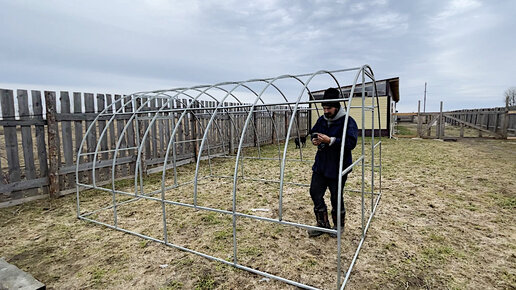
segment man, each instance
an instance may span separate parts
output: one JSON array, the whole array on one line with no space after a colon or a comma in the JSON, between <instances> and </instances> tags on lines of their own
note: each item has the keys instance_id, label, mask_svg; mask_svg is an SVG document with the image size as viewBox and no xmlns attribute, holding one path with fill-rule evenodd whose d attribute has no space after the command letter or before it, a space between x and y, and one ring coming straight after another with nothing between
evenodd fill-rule
<instances>
[{"instance_id":1,"label":"man","mask_svg":"<svg viewBox=\"0 0 516 290\"><path fill-rule=\"evenodd\" d=\"M318 146L318 150L316 155L314 164L312 168L313 172L310 188L310 193L314 206L314 211L318 227L330 228L328 217L327 207L324 201L324 195L327 188L330 190L331 197L333 229L337 229L337 211L339 163L343 157L343 170L349 166L352 162L351 150L355 148L357 141L358 129L355 120L350 116L348 119L347 129L345 139L344 156L340 156L341 145L346 113L338 101L330 101L322 103L324 115L319 118L314 126L311 130L313 145ZM329 88L324 93L323 100L340 99L339 90L334 88ZM345 209L343 199L341 199L341 229L344 229L345 213ZM318 230L308 230L309 237L315 237L325 233ZM347 174L342 177L342 188L347 180Z\"/></svg>"}]
</instances>

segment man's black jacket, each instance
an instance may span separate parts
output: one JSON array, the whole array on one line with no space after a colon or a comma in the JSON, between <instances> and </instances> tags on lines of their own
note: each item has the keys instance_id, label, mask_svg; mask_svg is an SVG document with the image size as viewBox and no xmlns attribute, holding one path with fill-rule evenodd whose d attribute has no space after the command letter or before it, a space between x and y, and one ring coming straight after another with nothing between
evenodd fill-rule
<instances>
[{"instance_id":1,"label":"man's black jacket","mask_svg":"<svg viewBox=\"0 0 516 290\"><path fill-rule=\"evenodd\" d=\"M330 146L326 145L324 149L319 149L316 155L314 164L312 168L314 172L321 174L328 178L338 178L339 165L340 159L340 151L345 119L345 115L334 121L333 120L329 126L328 121L321 115L310 132L313 133L321 133L336 138L335 142ZM343 170L352 164L352 156L351 152L355 147L357 142L358 130L355 120L350 116L348 120L345 142Z\"/></svg>"}]
</instances>

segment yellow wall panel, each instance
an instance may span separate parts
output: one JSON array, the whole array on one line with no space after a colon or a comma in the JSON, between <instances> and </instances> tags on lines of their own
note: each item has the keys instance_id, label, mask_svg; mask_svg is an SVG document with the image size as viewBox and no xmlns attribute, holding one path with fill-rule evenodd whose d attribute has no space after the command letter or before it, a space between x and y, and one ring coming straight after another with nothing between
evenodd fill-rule
<instances>
[{"instance_id":1,"label":"yellow wall panel","mask_svg":"<svg viewBox=\"0 0 516 290\"><path fill-rule=\"evenodd\" d=\"M357 123L359 129L363 128L362 127L362 112L361 108L353 108L356 107L361 107L362 103L362 98L353 98L350 113L351 117L353 117ZM388 107L388 99L385 95L379 98L379 102L381 129L387 129L388 127L387 121ZM365 129L372 129L372 111L365 111ZM323 115L322 107L318 104L318 110L312 110L312 127L317 120L319 116ZM374 119L375 129L378 129L378 108L375 108L374 115ZM365 98L365 106L371 106L373 98ZM311 108L315 108L314 104ZM376 100L374 105L376 106Z\"/></svg>"}]
</instances>

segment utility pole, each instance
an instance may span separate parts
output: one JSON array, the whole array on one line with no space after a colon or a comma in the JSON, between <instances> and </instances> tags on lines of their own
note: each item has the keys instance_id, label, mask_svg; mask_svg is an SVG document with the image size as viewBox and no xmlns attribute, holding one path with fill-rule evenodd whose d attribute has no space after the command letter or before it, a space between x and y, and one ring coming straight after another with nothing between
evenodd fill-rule
<instances>
[{"instance_id":1,"label":"utility pole","mask_svg":"<svg viewBox=\"0 0 516 290\"><path fill-rule=\"evenodd\" d=\"M424 98L424 101L423 112L426 112L426 97L427 83L425 82Z\"/></svg>"}]
</instances>

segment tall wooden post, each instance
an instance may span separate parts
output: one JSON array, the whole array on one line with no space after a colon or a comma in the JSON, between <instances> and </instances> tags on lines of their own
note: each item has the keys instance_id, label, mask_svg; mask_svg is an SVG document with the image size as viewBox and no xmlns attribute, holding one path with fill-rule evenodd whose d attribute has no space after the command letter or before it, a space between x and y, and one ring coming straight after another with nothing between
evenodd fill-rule
<instances>
[{"instance_id":1,"label":"tall wooden post","mask_svg":"<svg viewBox=\"0 0 516 290\"><path fill-rule=\"evenodd\" d=\"M485 114L481 114L480 116L480 120L478 126L482 128L483 128L484 124ZM482 132L481 130L478 130L478 137L483 137Z\"/></svg>"},{"instance_id":2,"label":"tall wooden post","mask_svg":"<svg viewBox=\"0 0 516 290\"><path fill-rule=\"evenodd\" d=\"M425 123L426 123L428 128L427 132L427 136L430 137L431 133L431 129L430 122L432 121L432 117L431 115L427 115L426 117L425 115Z\"/></svg>"},{"instance_id":3,"label":"tall wooden post","mask_svg":"<svg viewBox=\"0 0 516 290\"><path fill-rule=\"evenodd\" d=\"M418 137L422 138L422 122L420 109L421 105L421 101L419 99L418 104L418 116L417 114L418 121L418 125L417 129Z\"/></svg>"},{"instance_id":4,"label":"tall wooden post","mask_svg":"<svg viewBox=\"0 0 516 290\"><path fill-rule=\"evenodd\" d=\"M286 138L287 138L288 129L289 125L289 121L288 114L289 116L287 109L285 109L285 134L284 138L285 142L287 142Z\"/></svg>"},{"instance_id":5,"label":"tall wooden post","mask_svg":"<svg viewBox=\"0 0 516 290\"><path fill-rule=\"evenodd\" d=\"M439 139L443 139L445 134L445 121L443 113L443 101L441 101L440 104L440 108L439 125Z\"/></svg>"},{"instance_id":6,"label":"tall wooden post","mask_svg":"<svg viewBox=\"0 0 516 290\"><path fill-rule=\"evenodd\" d=\"M232 112L236 109L234 108L233 107L234 103L230 103L231 108L228 111L228 117L229 135L229 139L230 145L229 143L230 151L229 155L233 155L235 152L235 136L236 132L235 131L236 121L234 122L231 121L237 119L232 117L237 116Z\"/></svg>"},{"instance_id":7,"label":"tall wooden post","mask_svg":"<svg viewBox=\"0 0 516 290\"><path fill-rule=\"evenodd\" d=\"M277 136L276 136L277 134L276 129L275 131L276 125L276 111L275 113L276 106L272 111L272 144L275 144Z\"/></svg>"},{"instance_id":8,"label":"tall wooden post","mask_svg":"<svg viewBox=\"0 0 516 290\"><path fill-rule=\"evenodd\" d=\"M50 196L54 198L58 197L59 190L58 167L58 156L59 152L57 136L58 132L58 128L56 120L56 96L55 92L45 91L46 114L47 122L48 144L48 149L49 169L48 173L49 185L49 192Z\"/></svg>"},{"instance_id":9,"label":"tall wooden post","mask_svg":"<svg viewBox=\"0 0 516 290\"><path fill-rule=\"evenodd\" d=\"M502 115L501 128L501 136L503 139L507 139L508 135L509 116L509 111L507 107L506 110L504 114Z\"/></svg>"},{"instance_id":10,"label":"tall wooden post","mask_svg":"<svg viewBox=\"0 0 516 290\"><path fill-rule=\"evenodd\" d=\"M192 109L190 115L190 119L191 137L193 140L192 149L194 158L196 161L198 154L198 145L197 138L198 140L197 131L198 133L197 127L199 122L196 121L196 110L193 109L198 107L197 106L197 101L191 101L189 102L194 102L191 107Z\"/></svg>"},{"instance_id":11,"label":"tall wooden post","mask_svg":"<svg viewBox=\"0 0 516 290\"><path fill-rule=\"evenodd\" d=\"M253 124L254 136L253 134L254 147L258 147L258 133L259 135L258 129L257 116L257 112L255 112L259 110L259 107L257 107L253 113L253 117L252 115L253 120Z\"/></svg>"}]
</instances>

